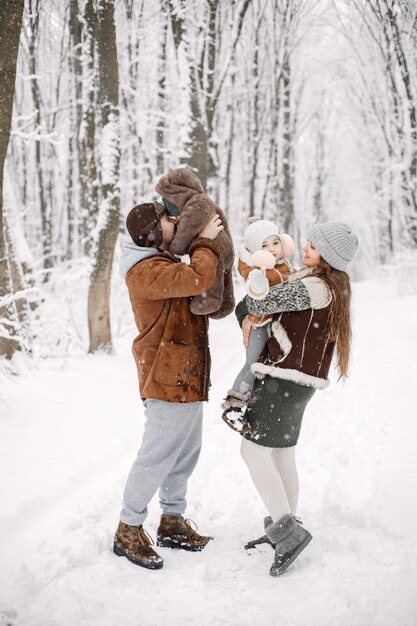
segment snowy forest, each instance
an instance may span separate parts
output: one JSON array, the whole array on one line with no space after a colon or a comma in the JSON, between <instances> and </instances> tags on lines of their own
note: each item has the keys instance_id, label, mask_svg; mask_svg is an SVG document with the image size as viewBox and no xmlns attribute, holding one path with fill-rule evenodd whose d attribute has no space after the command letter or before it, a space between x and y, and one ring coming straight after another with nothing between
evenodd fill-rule
<instances>
[{"instance_id":1,"label":"snowy forest","mask_svg":"<svg viewBox=\"0 0 417 626\"><path fill-rule=\"evenodd\" d=\"M415 582L417 578L416 499L412 496L417 470L416 380L417 310L417 0L0 0L0 553L0 626L264 626L416 626L417 618ZM346 383L331 368L329 389L317 391L307 409L297 453L301 490L299 513L315 539L284 576L270 578L271 553L267 544L249 554L242 546L262 533L266 511L240 456L240 436L222 422L220 404L246 356L236 315L210 320L211 390L204 411L202 452L187 492L187 513L202 533L215 537L201 554L163 548L164 570L150 573L111 552L126 478L139 446L145 422L131 347L137 332L126 285L118 273L121 248L128 238L124 219L135 205L160 199L154 188L161 176L176 167L188 167L197 174L208 194L227 215L236 254L250 216L274 221L295 240L294 265L299 267L309 225L329 221L347 222L358 236L359 249L348 270L352 286L352 359ZM150 504L146 531L155 538L160 510L156 497ZM235 302L245 295L243 280L234 266Z\"/></svg>"},{"instance_id":2,"label":"snowy forest","mask_svg":"<svg viewBox=\"0 0 417 626\"><path fill-rule=\"evenodd\" d=\"M154 184L165 171L185 165L197 172L210 196L225 210L237 241L250 215L274 219L301 244L308 223L342 218L353 225L361 241L361 252L352 270L355 278L369 277L375 267L405 256L409 264L417 245L417 143L416 132L417 88L417 6L413 0L168 0L22 0L1 2L1 149L2 191L0 232L1 320L0 353L9 359L17 349L33 356L111 348L110 318L116 334L124 330L116 296L110 306L112 272L126 213L138 202L155 197ZM105 318L96 319L99 307Z\"/></svg>"}]
</instances>

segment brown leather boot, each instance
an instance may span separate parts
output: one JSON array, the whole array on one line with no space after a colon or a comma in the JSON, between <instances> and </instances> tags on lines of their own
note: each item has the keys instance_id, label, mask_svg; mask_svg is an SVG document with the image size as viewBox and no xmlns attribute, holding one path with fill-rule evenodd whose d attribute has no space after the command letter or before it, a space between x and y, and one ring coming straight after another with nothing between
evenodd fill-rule
<instances>
[{"instance_id":1,"label":"brown leather boot","mask_svg":"<svg viewBox=\"0 0 417 626\"><path fill-rule=\"evenodd\" d=\"M162 515L160 523L157 532L157 546L175 548L191 551L201 551L213 537L201 536L191 525L189 521L180 516L176 516Z\"/></svg>"},{"instance_id":2,"label":"brown leather boot","mask_svg":"<svg viewBox=\"0 0 417 626\"><path fill-rule=\"evenodd\" d=\"M150 569L159 569L163 567L163 560L152 548L153 542L142 526L131 526L124 523L120 522L117 529L114 540L113 549L114 553L119 556L123 556L136 565Z\"/></svg>"}]
</instances>

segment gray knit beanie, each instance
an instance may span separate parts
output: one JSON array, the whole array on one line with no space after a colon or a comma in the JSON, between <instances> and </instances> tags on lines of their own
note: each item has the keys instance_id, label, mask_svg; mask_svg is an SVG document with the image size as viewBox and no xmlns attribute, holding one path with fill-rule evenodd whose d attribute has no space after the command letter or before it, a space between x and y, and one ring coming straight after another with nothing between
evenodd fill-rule
<instances>
[{"instance_id":1,"label":"gray knit beanie","mask_svg":"<svg viewBox=\"0 0 417 626\"><path fill-rule=\"evenodd\" d=\"M308 239L318 251L323 259L332 267L336 269L345 271L349 262L353 259L359 244L356 236L348 224L337 222L325 222L327 223L316 224L311 227L306 235Z\"/></svg>"}]
</instances>

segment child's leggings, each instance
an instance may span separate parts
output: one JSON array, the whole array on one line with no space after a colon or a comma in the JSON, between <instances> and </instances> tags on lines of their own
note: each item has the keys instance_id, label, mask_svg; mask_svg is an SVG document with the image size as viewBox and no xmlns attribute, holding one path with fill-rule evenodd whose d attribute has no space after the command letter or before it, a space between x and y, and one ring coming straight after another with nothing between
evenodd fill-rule
<instances>
[{"instance_id":1,"label":"child's leggings","mask_svg":"<svg viewBox=\"0 0 417 626\"><path fill-rule=\"evenodd\" d=\"M244 394L247 393L252 386L254 381L254 376L252 373L250 368L252 364L256 362L262 352L267 340L269 324L251 330L249 338L249 343L246 349L246 362L238 375L232 386L234 390Z\"/></svg>"}]
</instances>

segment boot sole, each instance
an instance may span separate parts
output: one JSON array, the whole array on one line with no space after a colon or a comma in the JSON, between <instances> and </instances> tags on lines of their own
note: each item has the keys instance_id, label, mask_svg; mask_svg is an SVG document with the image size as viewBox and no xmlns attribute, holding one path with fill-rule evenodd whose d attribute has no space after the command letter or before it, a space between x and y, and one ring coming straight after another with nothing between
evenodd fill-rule
<instances>
[{"instance_id":1,"label":"boot sole","mask_svg":"<svg viewBox=\"0 0 417 626\"><path fill-rule=\"evenodd\" d=\"M283 574L286 570L307 546L313 538L311 534L309 534L300 545L290 558L278 568L276 569L273 563L269 573L270 575L275 577Z\"/></svg>"},{"instance_id":2,"label":"boot sole","mask_svg":"<svg viewBox=\"0 0 417 626\"><path fill-rule=\"evenodd\" d=\"M113 546L113 553L120 557L124 557L134 564L141 567L148 569L155 570L161 569L163 566L163 561L159 563L157 562L150 562L134 559L131 557L114 543Z\"/></svg>"},{"instance_id":3,"label":"boot sole","mask_svg":"<svg viewBox=\"0 0 417 626\"><path fill-rule=\"evenodd\" d=\"M156 544L158 547L162 547L176 549L180 549L192 552L197 552L203 550L205 546L191 546L179 543L169 539L162 540L157 540Z\"/></svg>"},{"instance_id":4,"label":"boot sole","mask_svg":"<svg viewBox=\"0 0 417 626\"><path fill-rule=\"evenodd\" d=\"M251 428L249 427L241 429L238 429L231 424L227 419L222 416L222 420L234 431L240 433L242 433L251 432Z\"/></svg>"}]
</instances>

